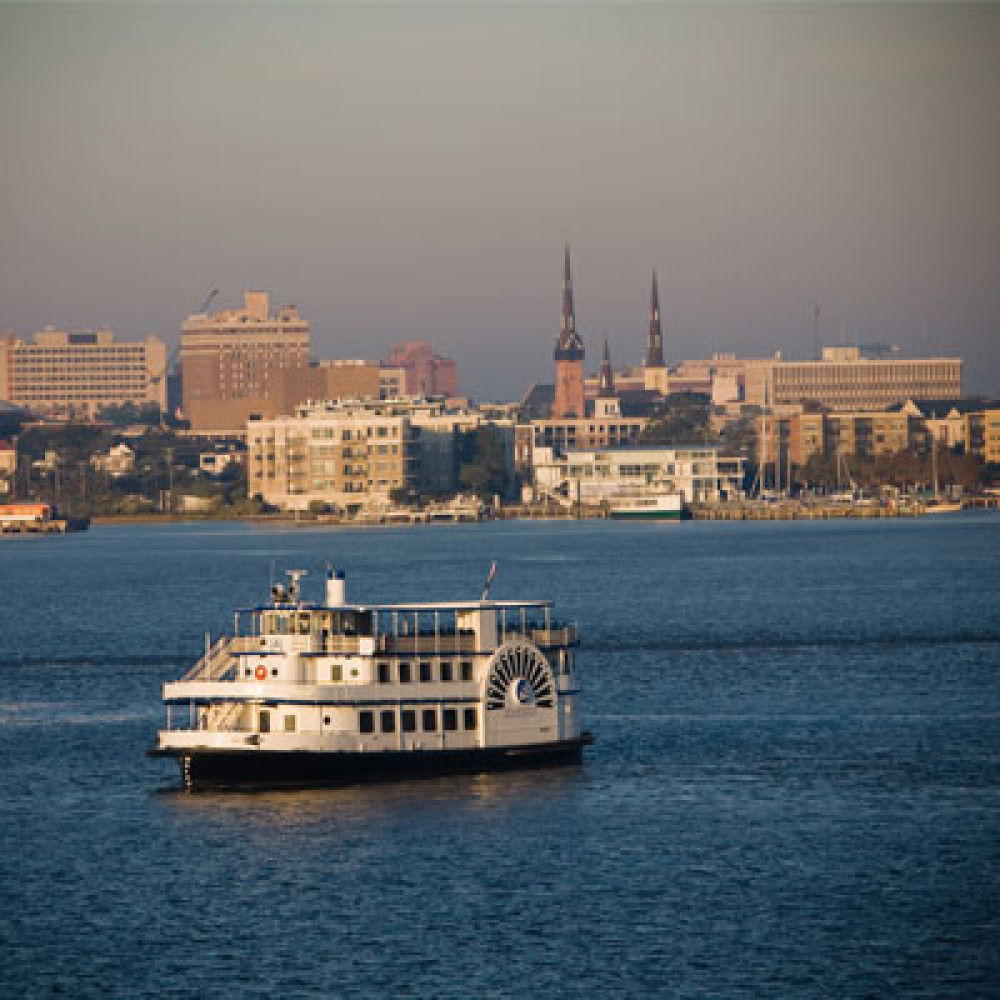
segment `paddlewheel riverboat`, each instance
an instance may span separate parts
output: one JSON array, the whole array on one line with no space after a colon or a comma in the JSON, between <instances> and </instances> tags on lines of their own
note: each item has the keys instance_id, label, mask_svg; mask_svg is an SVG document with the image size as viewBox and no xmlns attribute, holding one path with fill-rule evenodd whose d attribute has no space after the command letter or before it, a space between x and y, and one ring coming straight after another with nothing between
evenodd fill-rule
<instances>
[{"instance_id":1,"label":"paddlewheel riverboat","mask_svg":"<svg viewBox=\"0 0 1000 1000\"><path fill-rule=\"evenodd\" d=\"M554 619L550 601L493 601L487 597L495 566L480 601L385 605L347 603L344 573L328 571L324 603L310 604L301 599L302 570L290 571L288 584L273 585L270 604L236 612L234 634L206 644L206 653L180 680L163 685L168 719L151 754L178 758L185 786L302 786L448 773L532 767L580 762L582 749L593 738L581 728L574 655L578 642L576 626Z\"/></svg>"}]
</instances>

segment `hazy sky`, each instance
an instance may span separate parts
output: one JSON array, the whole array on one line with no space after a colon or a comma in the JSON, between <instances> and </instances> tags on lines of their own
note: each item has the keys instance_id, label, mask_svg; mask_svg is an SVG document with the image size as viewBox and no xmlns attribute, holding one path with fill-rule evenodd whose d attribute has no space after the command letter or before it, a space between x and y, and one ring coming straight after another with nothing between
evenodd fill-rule
<instances>
[{"instance_id":1,"label":"hazy sky","mask_svg":"<svg viewBox=\"0 0 1000 1000\"><path fill-rule=\"evenodd\" d=\"M607 333L616 365L640 360L643 351L651 267L658 268L668 361L721 351L806 357L812 349L812 302L819 299L824 338L898 342L908 353L952 352L966 358L966 389L1000 394L1000 6L888 5L489 4L466 2L302 6L0 5L0 324L25 336L46 323L77 328L107 323L127 338L153 331L173 344L181 321L216 286L219 305L235 304L246 287L263 287L311 320L315 355L380 357L398 339L424 338L458 361L462 387L480 398L516 397L532 379L550 380L559 312L563 241L572 245L578 321L594 369Z\"/></svg>"}]
</instances>

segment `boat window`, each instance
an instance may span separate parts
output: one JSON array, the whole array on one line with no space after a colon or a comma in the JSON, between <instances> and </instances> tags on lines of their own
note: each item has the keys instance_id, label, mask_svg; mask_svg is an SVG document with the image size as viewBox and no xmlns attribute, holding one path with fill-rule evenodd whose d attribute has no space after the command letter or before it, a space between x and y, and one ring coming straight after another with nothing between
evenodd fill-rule
<instances>
[{"instance_id":1,"label":"boat window","mask_svg":"<svg viewBox=\"0 0 1000 1000\"><path fill-rule=\"evenodd\" d=\"M435 709L424 709L422 713L422 727L425 732L435 732L437 729L437 714Z\"/></svg>"},{"instance_id":2,"label":"boat window","mask_svg":"<svg viewBox=\"0 0 1000 1000\"><path fill-rule=\"evenodd\" d=\"M294 715L286 715L284 718L284 731L287 733L293 733L297 731L297 717Z\"/></svg>"},{"instance_id":3,"label":"boat window","mask_svg":"<svg viewBox=\"0 0 1000 1000\"><path fill-rule=\"evenodd\" d=\"M270 733L270 712L267 710L261 710L259 714L259 729L260 733Z\"/></svg>"},{"instance_id":4,"label":"boat window","mask_svg":"<svg viewBox=\"0 0 1000 1000\"><path fill-rule=\"evenodd\" d=\"M390 683L390 665L386 662L379 662L377 667L378 671L378 679L379 683Z\"/></svg>"},{"instance_id":5,"label":"boat window","mask_svg":"<svg viewBox=\"0 0 1000 1000\"><path fill-rule=\"evenodd\" d=\"M426 661L421 661L419 664L419 678L421 682L428 682L432 680L432 671L431 664Z\"/></svg>"},{"instance_id":6,"label":"boat window","mask_svg":"<svg viewBox=\"0 0 1000 1000\"><path fill-rule=\"evenodd\" d=\"M324 723L324 725L329 726L331 725L332 720L331 716L327 715L325 715L323 719Z\"/></svg>"},{"instance_id":7,"label":"boat window","mask_svg":"<svg viewBox=\"0 0 1000 1000\"><path fill-rule=\"evenodd\" d=\"M416 732L416 714L415 710L401 710L401 728L403 732Z\"/></svg>"},{"instance_id":8,"label":"boat window","mask_svg":"<svg viewBox=\"0 0 1000 1000\"><path fill-rule=\"evenodd\" d=\"M462 661L460 665L461 675L461 681L471 681L473 678L473 664L469 661Z\"/></svg>"},{"instance_id":9,"label":"boat window","mask_svg":"<svg viewBox=\"0 0 1000 1000\"><path fill-rule=\"evenodd\" d=\"M411 667L409 662L400 662L398 666L399 676L399 683L409 683L411 680Z\"/></svg>"},{"instance_id":10,"label":"boat window","mask_svg":"<svg viewBox=\"0 0 1000 1000\"><path fill-rule=\"evenodd\" d=\"M278 669L276 668L272 668L271 673L272 677L277 677L278 675Z\"/></svg>"},{"instance_id":11,"label":"boat window","mask_svg":"<svg viewBox=\"0 0 1000 1000\"><path fill-rule=\"evenodd\" d=\"M249 677L252 676L253 671L251 667L247 666L244 671L245 676Z\"/></svg>"},{"instance_id":12,"label":"boat window","mask_svg":"<svg viewBox=\"0 0 1000 1000\"><path fill-rule=\"evenodd\" d=\"M477 712L475 708L465 708L463 711L463 724L465 730L475 730L477 727Z\"/></svg>"},{"instance_id":13,"label":"boat window","mask_svg":"<svg viewBox=\"0 0 1000 1000\"><path fill-rule=\"evenodd\" d=\"M440 680L443 682L449 682L453 680L453 666L451 662L447 661L442 661L440 665Z\"/></svg>"},{"instance_id":14,"label":"boat window","mask_svg":"<svg viewBox=\"0 0 1000 1000\"><path fill-rule=\"evenodd\" d=\"M454 731L458 729L457 716L457 710L453 708L445 708L442 713L442 726L445 731Z\"/></svg>"},{"instance_id":15,"label":"boat window","mask_svg":"<svg viewBox=\"0 0 1000 1000\"><path fill-rule=\"evenodd\" d=\"M373 712L366 710L359 711L359 731L363 734L369 734L374 732L374 721Z\"/></svg>"},{"instance_id":16,"label":"boat window","mask_svg":"<svg viewBox=\"0 0 1000 1000\"><path fill-rule=\"evenodd\" d=\"M330 678L331 682L338 683L342 681L342 664L331 664L330 669Z\"/></svg>"},{"instance_id":17,"label":"boat window","mask_svg":"<svg viewBox=\"0 0 1000 1000\"><path fill-rule=\"evenodd\" d=\"M381 733L391 733L395 732L395 712L392 710L383 710L380 714Z\"/></svg>"}]
</instances>

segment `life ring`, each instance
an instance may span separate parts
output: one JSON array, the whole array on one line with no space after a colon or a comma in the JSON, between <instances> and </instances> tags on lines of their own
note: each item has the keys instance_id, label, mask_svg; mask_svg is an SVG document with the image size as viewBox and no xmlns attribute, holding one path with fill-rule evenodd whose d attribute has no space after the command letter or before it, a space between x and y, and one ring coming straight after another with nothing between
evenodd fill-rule
<instances>
[{"instance_id":1,"label":"life ring","mask_svg":"<svg viewBox=\"0 0 1000 1000\"><path fill-rule=\"evenodd\" d=\"M267 673L265 665L258 665L255 670L255 676L258 681L262 681L266 679Z\"/></svg>"}]
</instances>

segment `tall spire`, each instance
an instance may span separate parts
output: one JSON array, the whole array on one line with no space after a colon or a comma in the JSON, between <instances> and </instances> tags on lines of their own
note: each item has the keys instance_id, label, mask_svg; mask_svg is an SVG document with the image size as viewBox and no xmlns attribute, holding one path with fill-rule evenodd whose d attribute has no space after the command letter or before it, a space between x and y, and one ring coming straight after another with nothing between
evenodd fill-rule
<instances>
[{"instance_id":1,"label":"tall spire","mask_svg":"<svg viewBox=\"0 0 1000 1000\"><path fill-rule=\"evenodd\" d=\"M603 398L616 397L613 371L611 362L609 346L607 338L605 338L602 360L600 365L598 397Z\"/></svg>"},{"instance_id":2,"label":"tall spire","mask_svg":"<svg viewBox=\"0 0 1000 1000\"><path fill-rule=\"evenodd\" d=\"M658 291L656 272L654 268L652 275L652 282L650 306L649 331L646 356L646 367L664 367Z\"/></svg>"},{"instance_id":3,"label":"tall spire","mask_svg":"<svg viewBox=\"0 0 1000 1000\"><path fill-rule=\"evenodd\" d=\"M569 244L565 245L565 255L561 325L556 350L556 359L561 357L574 360L583 358L583 343L576 331L575 314L570 263L570 255Z\"/></svg>"}]
</instances>

